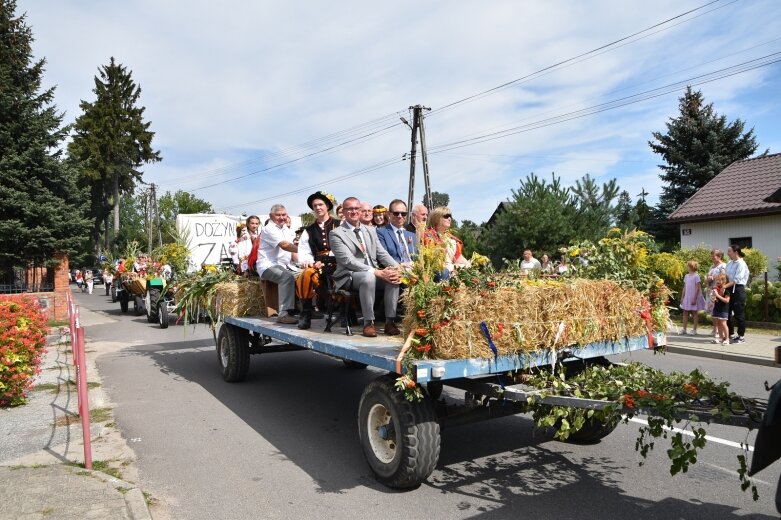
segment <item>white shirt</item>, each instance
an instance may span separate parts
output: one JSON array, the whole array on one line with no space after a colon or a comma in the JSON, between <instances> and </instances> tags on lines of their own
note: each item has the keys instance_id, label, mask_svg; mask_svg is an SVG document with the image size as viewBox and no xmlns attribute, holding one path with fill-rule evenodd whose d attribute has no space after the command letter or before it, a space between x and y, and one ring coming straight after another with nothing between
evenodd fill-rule
<instances>
[{"instance_id":1,"label":"white shirt","mask_svg":"<svg viewBox=\"0 0 781 520\"><path fill-rule=\"evenodd\" d=\"M541 264L538 259L532 258L530 261L522 260L520 264L520 268L524 270L528 270L541 269Z\"/></svg>"},{"instance_id":2,"label":"white shirt","mask_svg":"<svg viewBox=\"0 0 781 520\"><path fill-rule=\"evenodd\" d=\"M258 258L256 267L260 276L264 270L275 265L280 265L292 269L297 269L292 260L292 253L279 248L279 244L284 241L292 243L295 239L295 232L284 224L279 226L272 221L267 224L262 230L260 236L260 244L258 250Z\"/></svg>"},{"instance_id":3,"label":"white shirt","mask_svg":"<svg viewBox=\"0 0 781 520\"><path fill-rule=\"evenodd\" d=\"M308 263L313 264L315 259L309 243L308 231L304 230L299 240L298 247L298 261L299 265L303 265L308 262ZM321 230L324 228L326 222L316 222ZM333 253L329 252L329 256L333 256Z\"/></svg>"},{"instance_id":4,"label":"white shirt","mask_svg":"<svg viewBox=\"0 0 781 520\"><path fill-rule=\"evenodd\" d=\"M744 259L739 257L737 260L731 261L726 265L726 273L729 281L735 283L735 285L745 285L748 283L749 275L749 271Z\"/></svg>"},{"instance_id":5,"label":"white shirt","mask_svg":"<svg viewBox=\"0 0 781 520\"><path fill-rule=\"evenodd\" d=\"M254 239L257 235L254 237L245 229L242 233L237 245L236 252L236 256L238 260L238 264L240 265L241 272L245 272L248 268L247 264L247 260L252 250Z\"/></svg>"}]
</instances>

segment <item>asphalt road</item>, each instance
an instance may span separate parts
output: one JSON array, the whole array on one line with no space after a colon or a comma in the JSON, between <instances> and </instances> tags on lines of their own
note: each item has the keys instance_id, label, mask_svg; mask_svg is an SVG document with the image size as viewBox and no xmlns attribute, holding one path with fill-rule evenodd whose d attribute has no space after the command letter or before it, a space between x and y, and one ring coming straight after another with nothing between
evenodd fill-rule
<instances>
[{"instance_id":1,"label":"asphalt road","mask_svg":"<svg viewBox=\"0 0 781 520\"><path fill-rule=\"evenodd\" d=\"M307 351L253 356L247 382L228 385L220 377L211 331L204 324L195 328L173 324L164 331L144 318L123 313L100 293L75 296L84 307L105 313L118 321L87 328L88 341L127 341L123 350L102 355L97 362L104 388L116 405L114 419L138 456L139 486L164 504L163 512L176 519L335 518L505 518L582 519L586 518L679 519L779 518L774 505L775 487L781 473L779 461L756 477L761 498L757 503L740 490L736 471L739 448L711 441L688 473L671 477L662 441L642 467L634 448L638 425L629 422L595 445L574 445L553 441L550 435L533 429L530 417L516 416L444 430L439 466L427 483L412 491L393 491L377 483L364 460L357 435L356 414L361 391L380 372L347 370L340 362ZM734 390L748 396L767 397L761 382L781 379L779 369L679 355L654 356L643 351L630 357L667 370L699 367L715 377L731 381ZM754 441L742 428L710 425L708 434L731 442Z\"/></svg>"}]
</instances>

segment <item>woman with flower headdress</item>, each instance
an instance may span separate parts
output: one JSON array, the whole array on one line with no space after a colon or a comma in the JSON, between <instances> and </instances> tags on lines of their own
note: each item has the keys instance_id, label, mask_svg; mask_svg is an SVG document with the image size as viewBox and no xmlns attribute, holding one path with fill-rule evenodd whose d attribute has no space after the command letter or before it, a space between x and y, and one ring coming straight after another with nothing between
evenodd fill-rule
<instances>
[{"instance_id":1,"label":"woman with flower headdress","mask_svg":"<svg viewBox=\"0 0 781 520\"><path fill-rule=\"evenodd\" d=\"M387 213L387 208L381 205L375 205L373 208L373 224L378 228L379 228L388 224Z\"/></svg>"}]
</instances>

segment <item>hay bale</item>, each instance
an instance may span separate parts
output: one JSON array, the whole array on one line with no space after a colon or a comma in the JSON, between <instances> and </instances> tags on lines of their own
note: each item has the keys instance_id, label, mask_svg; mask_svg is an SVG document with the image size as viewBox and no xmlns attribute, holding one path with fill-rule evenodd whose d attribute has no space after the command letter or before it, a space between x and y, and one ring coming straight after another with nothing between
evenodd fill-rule
<instances>
[{"instance_id":1,"label":"hay bale","mask_svg":"<svg viewBox=\"0 0 781 520\"><path fill-rule=\"evenodd\" d=\"M244 316L266 316L266 307L260 281L240 278L235 281L218 283L215 287L214 298L214 303L215 315L243 317Z\"/></svg>"},{"instance_id":2,"label":"hay bale","mask_svg":"<svg viewBox=\"0 0 781 520\"><path fill-rule=\"evenodd\" d=\"M646 323L639 314L643 306L643 296L638 290L624 287L613 281L577 279L572 281L530 280L490 290L470 289L462 286L430 298L424 310L432 347L426 357L444 359L477 358L492 358L493 354L480 325L484 322L500 355L509 355L597 342L647 334ZM404 327L407 333L420 327L421 320L414 305L407 305Z\"/></svg>"}]
</instances>

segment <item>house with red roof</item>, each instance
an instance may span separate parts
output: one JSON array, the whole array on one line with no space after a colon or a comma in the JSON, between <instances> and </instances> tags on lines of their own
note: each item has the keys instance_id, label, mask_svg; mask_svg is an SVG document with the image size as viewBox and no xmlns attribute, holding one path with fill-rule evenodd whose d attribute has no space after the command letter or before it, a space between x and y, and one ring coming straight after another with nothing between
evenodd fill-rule
<instances>
[{"instance_id":1,"label":"house with red roof","mask_svg":"<svg viewBox=\"0 0 781 520\"><path fill-rule=\"evenodd\" d=\"M760 249L770 259L769 275L775 279L777 273L773 268L781 254L781 153L737 161L731 164L704 186L670 215L668 222L679 225L681 248L695 247L702 244L709 248L718 248L724 250L731 244Z\"/></svg>"}]
</instances>

